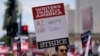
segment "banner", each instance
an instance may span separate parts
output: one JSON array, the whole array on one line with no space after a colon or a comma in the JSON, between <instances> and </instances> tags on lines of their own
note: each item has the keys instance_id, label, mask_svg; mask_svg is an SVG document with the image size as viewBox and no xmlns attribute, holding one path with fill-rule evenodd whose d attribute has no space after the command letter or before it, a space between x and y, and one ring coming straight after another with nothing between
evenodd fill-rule
<instances>
[{"instance_id":1,"label":"banner","mask_svg":"<svg viewBox=\"0 0 100 56\"><path fill-rule=\"evenodd\" d=\"M81 13L82 23L82 27L84 31L89 30L93 29L92 28L93 20L92 13L92 9L93 8L90 7L82 9Z\"/></svg>"}]
</instances>

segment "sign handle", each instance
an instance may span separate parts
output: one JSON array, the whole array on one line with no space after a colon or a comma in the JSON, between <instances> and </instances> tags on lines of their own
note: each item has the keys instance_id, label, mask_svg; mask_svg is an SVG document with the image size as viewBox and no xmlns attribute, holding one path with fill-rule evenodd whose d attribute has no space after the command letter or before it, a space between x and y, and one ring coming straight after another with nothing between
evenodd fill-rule
<instances>
[{"instance_id":1,"label":"sign handle","mask_svg":"<svg viewBox=\"0 0 100 56\"><path fill-rule=\"evenodd\" d=\"M90 45L91 35L89 35L88 41L86 47L85 56L88 56L89 46Z\"/></svg>"},{"instance_id":2,"label":"sign handle","mask_svg":"<svg viewBox=\"0 0 100 56\"><path fill-rule=\"evenodd\" d=\"M45 49L46 53L45 55L48 56L52 56L52 48L47 48Z\"/></svg>"}]
</instances>

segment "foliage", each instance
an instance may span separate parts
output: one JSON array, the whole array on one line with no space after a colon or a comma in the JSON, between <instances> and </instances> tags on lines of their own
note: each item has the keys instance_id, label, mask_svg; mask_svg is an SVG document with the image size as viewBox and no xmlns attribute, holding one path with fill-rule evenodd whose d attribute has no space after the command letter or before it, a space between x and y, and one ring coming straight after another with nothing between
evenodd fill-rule
<instances>
[{"instance_id":1,"label":"foliage","mask_svg":"<svg viewBox=\"0 0 100 56\"><path fill-rule=\"evenodd\" d=\"M7 29L7 25L12 24L10 23L16 22L17 18L18 8L18 2L15 2L18 0L9 0L5 3L6 7L5 14L4 15L4 19L3 28L4 30Z\"/></svg>"},{"instance_id":2,"label":"foliage","mask_svg":"<svg viewBox=\"0 0 100 56\"><path fill-rule=\"evenodd\" d=\"M7 44L5 45L10 45L8 44L9 42L8 38L5 34L4 36L0 38L0 41L3 41Z\"/></svg>"}]
</instances>

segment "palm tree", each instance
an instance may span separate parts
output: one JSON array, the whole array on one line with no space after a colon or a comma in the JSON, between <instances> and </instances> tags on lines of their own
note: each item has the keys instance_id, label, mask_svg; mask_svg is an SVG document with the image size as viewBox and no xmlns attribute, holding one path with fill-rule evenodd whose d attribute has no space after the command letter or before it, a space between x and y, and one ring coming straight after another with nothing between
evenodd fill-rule
<instances>
[{"instance_id":1,"label":"palm tree","mask_svg":"<svg viewBox=\"0 0 100 56\"><path fill-rule=\"evenodd\" d=\"M18 5L17 0L9 0L5 3L7 7L4 15L4 20L3 29L6 30L8 25L10 25L12 23L16 22L17 18L18 9Z\"/></svg>"},{"instance_id":2,"label":"palm tree","mask_svg":"<svg viewBox=\"0 0 100 56\"><path fill-rule=\"evenodd\" d=\"M9 39L10 40L6 35L4 35L0 38L0 42L1 41L5 42L6 45L10 45Z\"/></svg>"}]
</instances>

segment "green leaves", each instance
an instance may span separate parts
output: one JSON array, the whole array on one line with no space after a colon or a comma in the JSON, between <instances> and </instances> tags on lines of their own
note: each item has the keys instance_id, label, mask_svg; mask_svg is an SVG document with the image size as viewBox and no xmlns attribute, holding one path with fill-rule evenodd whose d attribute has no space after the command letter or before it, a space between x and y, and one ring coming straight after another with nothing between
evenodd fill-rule
<instances>
[{"instance_id":1,"label":"green leaves","mask_svg":"<svg viewBox=\"0 0 100 56\"><path fill-rule=\"evenodd\" d=\"M7 44L5 45L9 45L8 42L9 44L8 40L9 41L7 36L6 35L2 35L4 36L0 38L0 41L3 41Z\"/></svg>"},{"instance_id":2,"label":"green leaves","mask_svg":"<svg viewBox=\"0 0 100 56\"><path fill-rule=\"evenodd\" d=\"M16 1L18 0L9 0L4 4L7 6L5 11L4 18L3 29L6 30L8 25L14 22L16 22L17 18L18 8L17 10L18 6L18 3Z\"/></svg>"}]
</instances>

